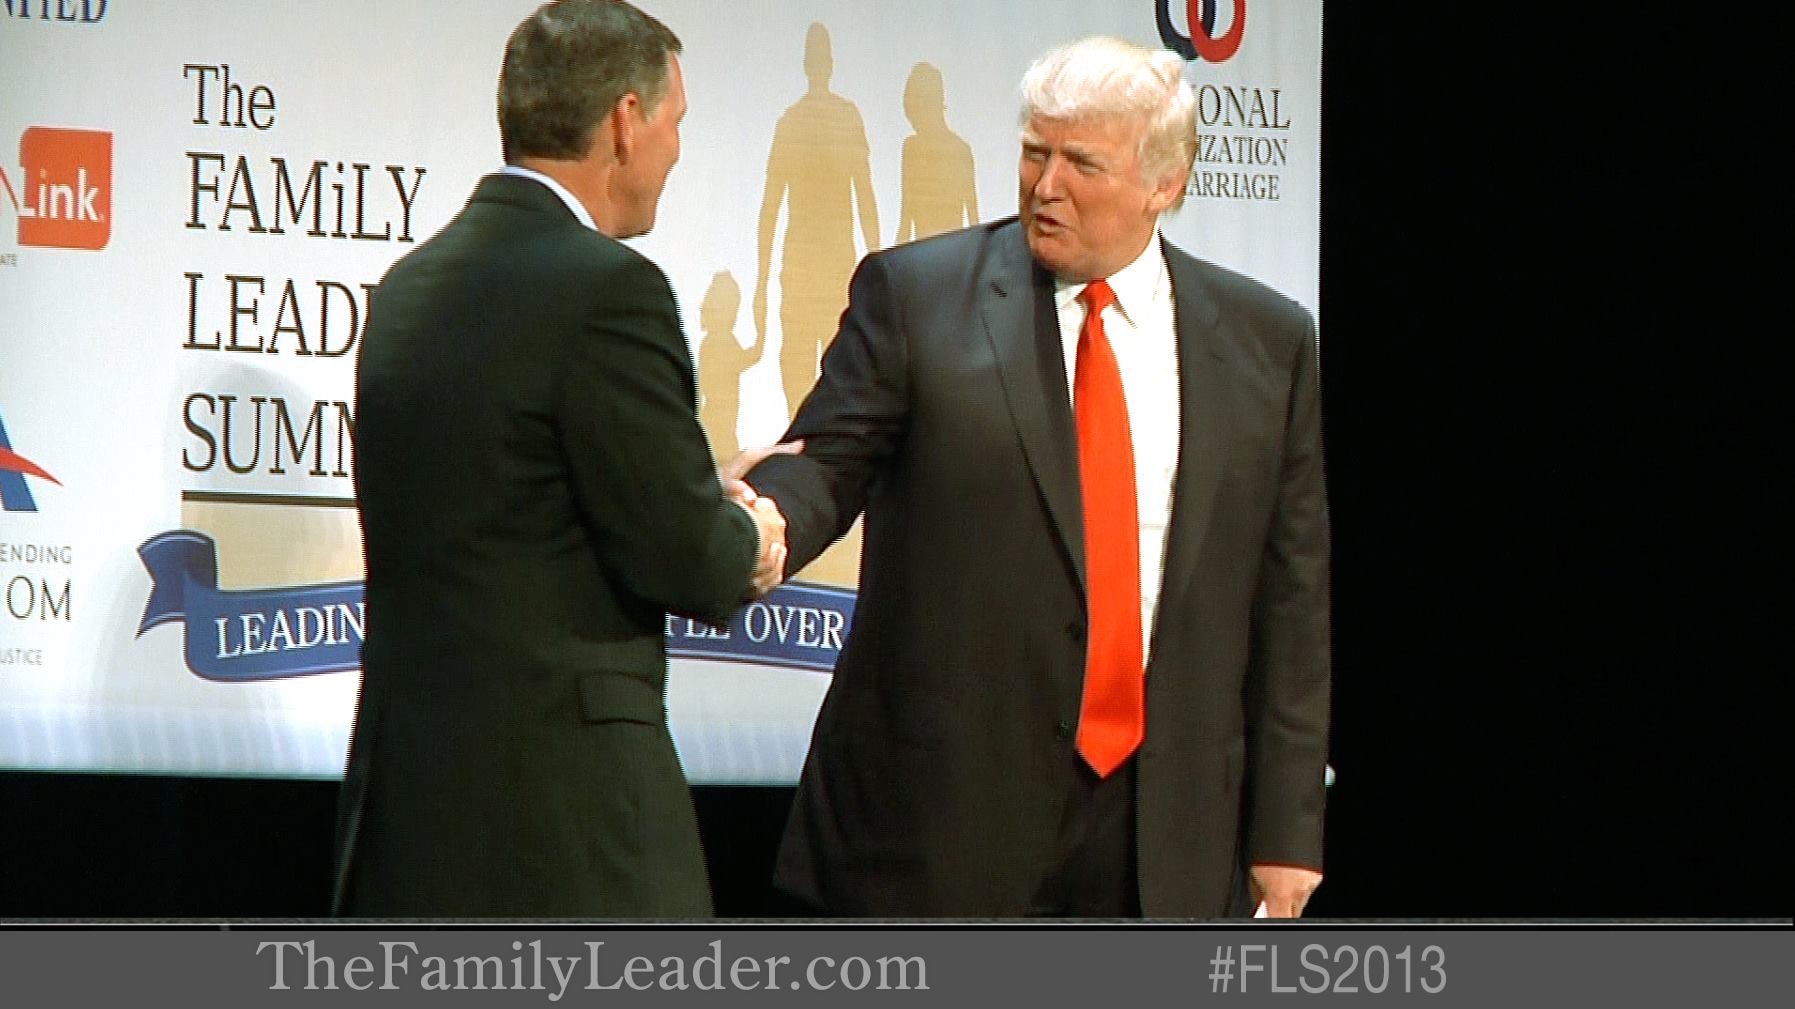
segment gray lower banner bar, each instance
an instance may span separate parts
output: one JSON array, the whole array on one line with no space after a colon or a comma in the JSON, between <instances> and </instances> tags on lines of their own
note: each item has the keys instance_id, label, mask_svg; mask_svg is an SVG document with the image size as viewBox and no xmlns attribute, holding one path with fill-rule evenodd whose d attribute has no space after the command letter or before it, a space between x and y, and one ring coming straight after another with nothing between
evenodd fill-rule
<instances>
[{"instance_id":1,"label":"gray lower banner bar","mask_svg":"<svg viewBox=\"0 0 1795 1009\"><path fill-rule=\"evenodd\" d=\"M695 1004L1078 1006L1093 1009L1145 1006L1286 1006L1308 1002L1410 1002L1441 1006L1739 1006L1781 1004L1789 991L1790 929L1774 925L1503 927L1124 926L1108 927L923 926L570 928L555 924L487 929L400 927L369 929L316 925L143 928L48 927L10 930L0 938L0 1003L22 1007L136 1003L208 1006L380 1004L398 1006L551 1006Z\"/></svg>"}]
</instances>

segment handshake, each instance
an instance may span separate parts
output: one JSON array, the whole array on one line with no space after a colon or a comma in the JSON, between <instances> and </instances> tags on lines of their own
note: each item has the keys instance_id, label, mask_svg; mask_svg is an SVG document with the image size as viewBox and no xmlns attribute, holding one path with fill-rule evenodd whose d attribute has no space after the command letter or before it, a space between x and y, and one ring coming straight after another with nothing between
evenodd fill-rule
<instances>
[{"instance_id":1,"label":"handshake","mask_svg":"<svg viewBox=\"0 0 1795 1009\"><path fill-rule=\"evenodd\" d=\"M802 451L803 441L794 441L771 446L745 450L718 469L718 476L726 496L747 511L754 520L759 533L760 550L751 581L751 598L761 598L782 582L786 576L787 545L785 535L786 521L773 498L761 496L743 479L752 468L767 457L777 454L796 454Z\"/></svg>"}]
</instances>

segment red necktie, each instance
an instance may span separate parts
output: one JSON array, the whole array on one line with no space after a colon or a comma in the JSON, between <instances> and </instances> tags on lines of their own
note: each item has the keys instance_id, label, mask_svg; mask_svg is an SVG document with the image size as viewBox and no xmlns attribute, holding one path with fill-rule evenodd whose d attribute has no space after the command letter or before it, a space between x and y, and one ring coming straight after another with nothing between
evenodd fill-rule
<instances>
[{"instance_id":1,"label":"red necktie","mask_svg":"<svg viewBox=\"0 0 1795 1009\"><path fill-rule=\"evenodd\" d=\"M1132 437L1119 367L1101 322L1101 312L1115 297L1105 280L1095 280L1080 294L1087 311L1076 353L1074 391L1082 492L1089 623L1083 697L1077 739L1078 751L1101 778L1110 774L1137 749L1144 735L1144 683L1139 523Z\"/></svg>"}]
</instances>

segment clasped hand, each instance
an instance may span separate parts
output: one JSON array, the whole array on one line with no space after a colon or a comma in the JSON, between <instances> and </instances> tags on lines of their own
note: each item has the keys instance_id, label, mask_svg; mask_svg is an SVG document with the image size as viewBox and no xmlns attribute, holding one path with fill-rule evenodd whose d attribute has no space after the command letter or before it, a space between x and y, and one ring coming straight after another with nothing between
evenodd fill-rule
<instances>
[{"instance_id":1,"label":"clasped hand","mask_svg":"<svg viewBox=\"0 0 1795 1009\"><path fill-rule=\"evenodd\" d=\"M796 454L802 450L802 440L743 451L719 469L719 478L726 496L744 508L755 521L759 534L759 555L751 580L752 598L761 598L785 579L787 554L785 518L772 498L760 495L745 480L746 474L761 461L774 454Z\"/></svg>"}]
</instances>

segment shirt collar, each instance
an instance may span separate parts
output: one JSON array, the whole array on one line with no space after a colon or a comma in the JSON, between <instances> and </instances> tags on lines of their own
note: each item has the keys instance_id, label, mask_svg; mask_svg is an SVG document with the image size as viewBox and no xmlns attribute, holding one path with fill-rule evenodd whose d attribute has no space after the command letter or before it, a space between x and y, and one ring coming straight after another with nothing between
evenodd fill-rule
<instances>
[{"instance_id":1,"label":"shirt collar","mask_svg":"<svg viewBox=\"0 0 1795 1009\"><path fill-rule=\"evenodd\" d=\"M1163 284L1169 282L1160 236L1156 228L1152 239L1136 259L1106 279L1115 295L1115 304L1129 324L1136 324ZM1081 295L1088 283L1072 283L1055 278L1055 299L1057 307L1063 308Z\"/></svg>"},{"instance_id":2,"label":"shirt collar","mask_svg":"<svg viewBox=\"0 0 1795 1009\"><path fill-rule=\"evenodd\" d=\"M598 227L590 214L584 206L572 193L556 180L542 173L516 165L507 164L501 169L501 173L533 180L545 186L559 198L582 225L594 231L598 231Z\"/></svg>"}]
</instances>

